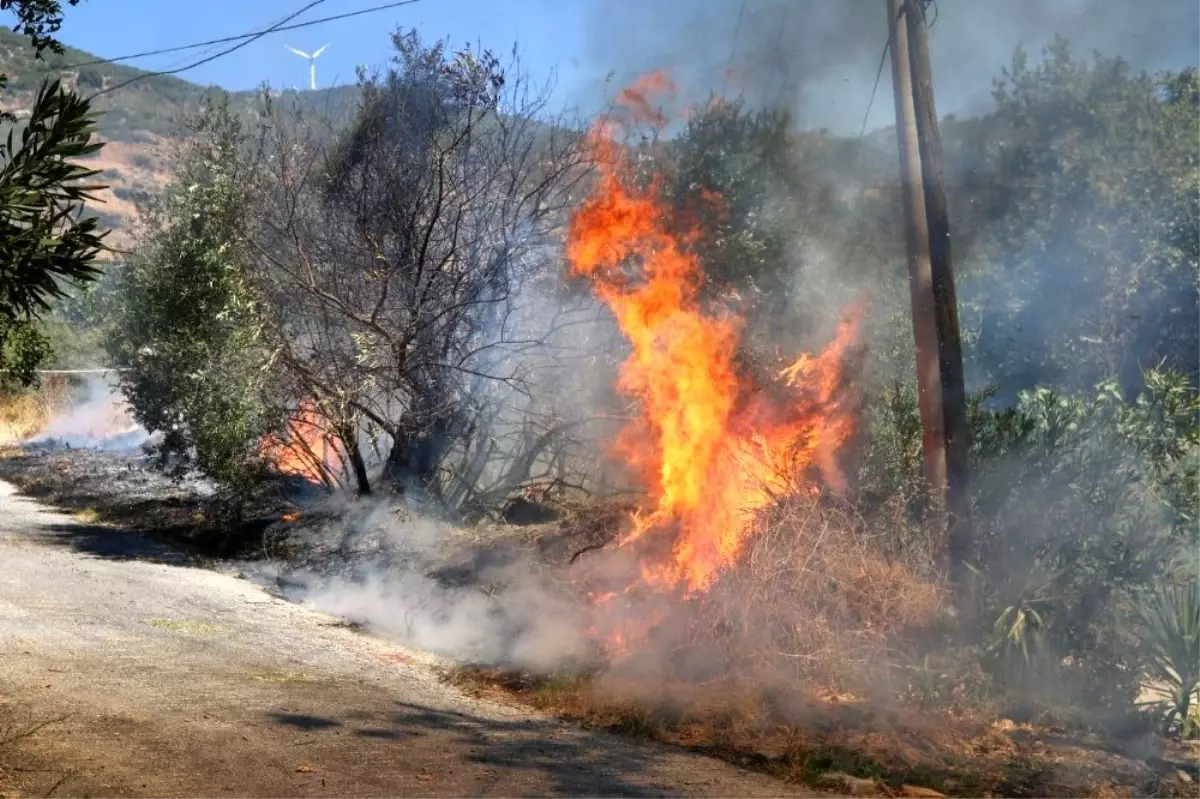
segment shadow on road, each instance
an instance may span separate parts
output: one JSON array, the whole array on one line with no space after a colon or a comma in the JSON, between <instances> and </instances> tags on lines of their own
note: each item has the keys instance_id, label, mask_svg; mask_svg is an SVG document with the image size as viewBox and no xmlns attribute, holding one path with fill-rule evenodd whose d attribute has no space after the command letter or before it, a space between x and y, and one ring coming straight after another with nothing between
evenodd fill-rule
<instances>
[{"instance_id":1,"label":"shadow on road","mask_svg":"<svg viewBox=\"0 0 1200 799\"><path fill-rule=\"evenodd\" d=\"M41 542L50 545L68 547L81 553L107 559L122 560L137 560L168 565L183 566L196 564L199 558L195 555L154 540L147 536L101 525L81 523L59 523L40 526L29 532Z\"/></svg>"},{"instance_id":2,"label":"shadow on road","mask_svg":"<svg viewBox=\"0 0 1200 799\"><path fill-rule=\"evenodd\" d=\"M654 769L661 759L656 748L627 746L597 746L591 736L552 738L542 724L526 721L500 721L398 701L388 710L350 710L335 718L294 713L270 713L267 718L272 722L315 734L331 731L384 745L432 737L431 745L465 752L469 762L510 772L537 772L551 779L553 792L567 795L653 797L670 795L640 784L632 778ZM397 749L397 758L403 759L405 749Z\"/></svg>"},{"instance_id":3,"label":"shadow on road","mask_svg":"<svg viewBox=\"0 0 1200 799\"><path fill-rule=\"evenodd\" d=\"M251 504L242 523L220 525L213 522L215 495L201 493L192 480L176 480L146 464L145 458L122 453L68 450L0 458L0 479L9 482L23 495L62 513L86 515L84 519L46 528L45 543L75 546L80 551L100 557L143 560L177 565L201 563L205 557L244 557L261 548L264 530L279 519L277 509L271 502Z\"/></svg>"}]
</instances>

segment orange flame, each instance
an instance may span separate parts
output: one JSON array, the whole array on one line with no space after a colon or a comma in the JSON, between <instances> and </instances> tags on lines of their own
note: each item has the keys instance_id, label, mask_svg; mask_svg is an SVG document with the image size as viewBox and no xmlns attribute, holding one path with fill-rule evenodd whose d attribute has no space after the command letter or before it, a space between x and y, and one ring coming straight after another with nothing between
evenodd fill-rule
<instances>
[{"instance_id":1,"label":"orange flame","mask_svg":"<svg viewBox=\"0 0 1200 799\"><path fill-rule=\"evenodd\" d=\"M328 423L311 400L303 400L286 425L286 436L266 435L260 443L260 454L281 474L300 476L316 484L327 484L337 482L343 466L339 440L328 428Z\"/></svg>"},{"instance_id":2,"label":"orange flame","mask_svg":"<svg viewBox=\"0 0 1200 799\"><path fill-rule=\"evenodd\" d=\"M675 85L666 74L660 71L655 71L638 78L632 85L619 91L615 102L631 112L634 120L647 123L655 127L664 127L668 120L664 113L651 105L651 97L672 92Z\"/></svg>"},{"instance_id":3,"label":"orange flame","mask_svg":"<svg viewBox=\"0 0 1200 799\"><path fill-rule=\"evenodd\" d=\"M796 487L806 471L815 468L829 486L842 485L834 454L853 432L853 419L838 397L844 353L855 338L860 308L840 325L835 341L819 356L804 355L778 374L783 399L772 399L734 368L742 322L730 312L703 308L698 294L705 279L700 263L687 247L701 232L671 233L657 183L640 190L627 177L609 129L597 127L589 138L599 175L592 192L571 219L566 250L573 275L588 278L597 296L609 307L633 349L620 374L618 388L640 405L640 419L627 427L617 441L616 452L642 476L650 491L650 507L633 518L620 546L668 536L672 545L668 556L650 557L643 547L640 568L643 581L656 591L680 591L685 596L705 591L722 571L733 565L744 547L753 514ZM636 114L647 113L646 88L666 85L660 78L641 82L631 94Z\"/></svg>"}]
</instances>

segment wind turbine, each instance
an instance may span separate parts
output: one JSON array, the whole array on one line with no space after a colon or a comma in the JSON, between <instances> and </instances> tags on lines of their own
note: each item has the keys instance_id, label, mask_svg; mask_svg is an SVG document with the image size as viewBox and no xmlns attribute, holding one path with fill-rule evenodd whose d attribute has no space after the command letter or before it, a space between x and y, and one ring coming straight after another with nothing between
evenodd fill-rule
<instances>
[{"instance_id":1,"label":"wind turbine","mask_svg":"<svg viewBox=\"0 0 1200 799\"><path fill-rule=\"evenodd\" d=\"M327 44L310 54L287 45L285 45L285 48L298 55L308 60L310 64L310 88L316 91L316 77L315 60L331 45Z\"/></svg>"}]
</instances>

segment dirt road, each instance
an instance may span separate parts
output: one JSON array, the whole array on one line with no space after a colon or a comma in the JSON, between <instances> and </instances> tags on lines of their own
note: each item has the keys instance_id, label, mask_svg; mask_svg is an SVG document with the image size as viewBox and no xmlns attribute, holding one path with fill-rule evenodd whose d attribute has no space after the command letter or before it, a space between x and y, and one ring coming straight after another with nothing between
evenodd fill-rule
<instances>
[{"instance_id":1,"label":"dirt road","mask_svg":"<svg viewBox=\"0 0 1200 799\"><path fill-rule=\"evenodd\" d=\"M431 659L341 627L335 620L270 596L246 580L184 565L184 558L161 545L47 510L0 482L0 736L39 722L65 717L0 752L21 789L28 794L159 796L510 796L518 795L727 796L807 795L795 788L702 756L580 729L463 695L439 681Z\"/></svg>"}]
</instances>

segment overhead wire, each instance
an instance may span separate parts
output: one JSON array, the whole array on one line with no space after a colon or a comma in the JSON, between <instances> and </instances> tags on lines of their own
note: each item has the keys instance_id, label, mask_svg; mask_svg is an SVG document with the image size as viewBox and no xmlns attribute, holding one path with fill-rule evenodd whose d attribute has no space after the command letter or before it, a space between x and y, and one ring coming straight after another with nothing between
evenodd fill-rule
<instances>
[{"instance_id":1,"label":"overhead wire","mask_svg":"<svg viewBox=\"0 0 1200 799\"><path fill-rule=\"evenodd\" d=\"M893 26L889 25L888 37L885 43L878 68L871 94L865 114L859 136L860 141L864 138L869 117L881 78L882 73L892 42ZM938 20L939 14L939 8L936 0L919 0L923 10L926 14L932 6L934 17L926 24L931 30Z\"/></svg>"},{"instance_id":2,"label":"overhead wire","mask_svg":"<svg viewBox=\"0 0 1200 799\"><path fill-rule=\"evenodd\" d=\"M152 77L160 77L175 74L195 68L229 54L275 31L318 5L322 4L326 0L312 0L304 6L273 25L248 35L245 39L230 47L186 65L172 69L142 73L110 87L98 90L87 98L88 102L100 96L119 90L139 81Z\"/></svg>"},{"instance_id":3,"label":"overhead wire","mask_svg":"<svg viewBox=\"0 0 1200 799\"><path fill-rule=\"evenodd\" d=\"M869 118L881 79L882 74L892 42L893 26L889 24L888 38L885 42L878 67L873 86L866 110L864 115L859 137L860 143L865 135Z\"/></svg>"},{"instance_id":4,"label":"overhead wire","mask_svg":"<svg viewBox=\"0 0 1200 799\"><path fill-rule=\"evenodd\" d=\"M123 62L140 58L202 48L257 37L262 32L253 32L223 37L201 42L142 52L111 58L102 58L66 66L65 69L73 69L89 66ZM274 26L265 33L276 33L304 28L413 4L420 0L398 0L398 1L292 24Z\"/></svg>"},{"instance_id":5,"label":"overhead wire","mask_svg":"<svg viewBox=\"0 0 1200 799\"><path fill-rule=\"evenodd\" d=\"M737 51L738 40L745 10L746 0L741 0L731 43L730 53L725 71L724 71L721 95L723 98L727 92L729 79L734 66L734 61Z\"/></svg>"}]
</instances>

